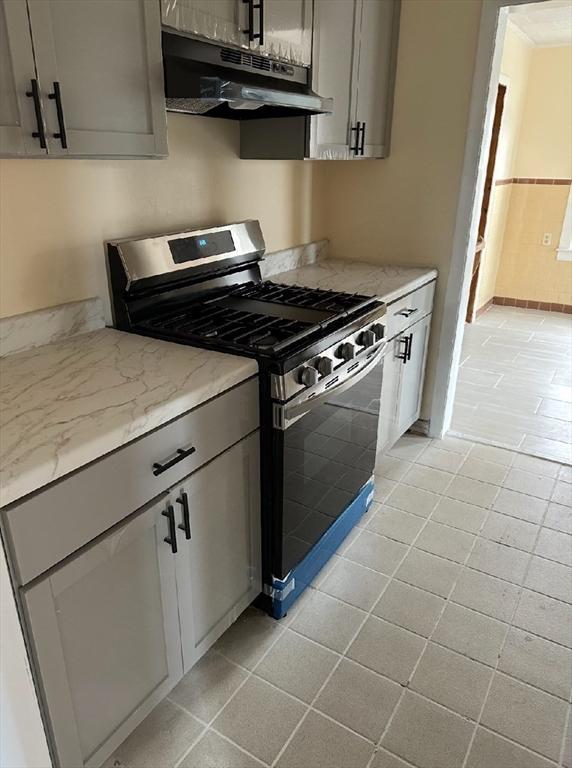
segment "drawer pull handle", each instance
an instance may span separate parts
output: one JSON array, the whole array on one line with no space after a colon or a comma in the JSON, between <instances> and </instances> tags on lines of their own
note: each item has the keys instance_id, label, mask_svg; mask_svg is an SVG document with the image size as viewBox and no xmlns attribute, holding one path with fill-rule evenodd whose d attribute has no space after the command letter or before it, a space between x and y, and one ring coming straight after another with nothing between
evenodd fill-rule
<instances>
[{"instance_id":1,"label":"drawer pull handle","mask_svg":"<svg viewBox=\"0 0 572 768\"><path fill-rule=\"evenodd\" d=\"M166 510L161 513L163 517L164 516L168 518L169 528L169 536L163 538L163 540L171 546L172 553L176 554L178 550L177 547L176 533L175 516L173 505L169 504Z\"/></svg>"},{"instance_id":2,"label":"drawer pull handle","mask_svg":"<svg viewBox=\"0 0 572 768\"><path fill-rule=\"evenodd\" d=\"M188 498L187 494L183 491L180 496L176 499L177 503L182 504L183 518L183 523L178 525L178 529L185 531L185 538L190 541L191 537L190 514L188 502Z\"/></svg>"},{"instance_id":3,"label":"drawer pull handle","mask_svg":"<svg viewBox=\"0 0 572 768\"><path fill-rule=\"evenodd\" d=\"M400 311L395 314L398 316L402 316L407 318L417 312L419 308L408 308Z\"/></svg>"},{"instance_id":4,"label":"drawer pull handle","mask_svg":"<svg viewBox=\"0 0 572 768\"><path fill-rule=\"evenodd\" d=\"M158 462L153 463L153 475L158 476L192 454L196 451L195 446L185 449L178 448L174 457L162 463Z\"/></svg>"}]
</instances>

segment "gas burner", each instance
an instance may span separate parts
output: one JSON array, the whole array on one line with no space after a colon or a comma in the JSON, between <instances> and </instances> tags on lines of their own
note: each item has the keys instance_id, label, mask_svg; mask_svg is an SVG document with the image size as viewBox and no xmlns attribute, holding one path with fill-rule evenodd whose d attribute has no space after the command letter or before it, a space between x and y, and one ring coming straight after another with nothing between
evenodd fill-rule
<instances>
[{"instance_id":1,"label":"gas burner","mask_svg":"<svg viewBox=\"0 0 572 768\"><path fill-rule=\"evenodd\" d=\"M375 301L368 297L323 290L277 284L270 281L245 283L204 301L195 301L168 313L146 318L136 326L140 329L191 342L220 343L239 351L266 354L275 354L318 332L324 332L327 327Z\"/></svg>"}]
</instances>

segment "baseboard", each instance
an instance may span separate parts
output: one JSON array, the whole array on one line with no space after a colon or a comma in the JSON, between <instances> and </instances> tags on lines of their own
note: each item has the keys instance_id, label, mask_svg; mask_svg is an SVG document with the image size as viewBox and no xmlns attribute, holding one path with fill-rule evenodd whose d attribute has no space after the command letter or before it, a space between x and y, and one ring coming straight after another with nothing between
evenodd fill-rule
<instances>
[{"instance_id":1,"label":"baseboard","mask_svg":"<svg viewBox=\"0 0 572 768\"><path fill-rule=\"evenodd\" d=\"M507 297L493 296L492 303L496 305L541 310L551 312L556 312L572 314L572 304L568 304L548 302L542 302L534 300L518 299ZM477 314L481 311L480 309Z\"/></svg>"},{"instance_id":2,"label":"baseboard","mask_svg":"<svg viewBox=\"0 0 572 768\"><path fill-rule=\"evenodd\" d=\"M475 315L475 319L477 318L485 312L493 303L493 297L486 302L486 303L476 310Z\"/></svg>"}]
</instances>

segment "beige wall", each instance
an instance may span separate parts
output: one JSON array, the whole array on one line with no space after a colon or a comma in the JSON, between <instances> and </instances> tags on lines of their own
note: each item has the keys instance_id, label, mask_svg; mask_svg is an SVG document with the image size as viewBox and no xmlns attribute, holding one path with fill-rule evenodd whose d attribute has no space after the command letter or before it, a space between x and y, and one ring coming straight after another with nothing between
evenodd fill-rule
<instances>
[{"instance_id":1,"label":"beige wall","mask_svg":"<svg viewBox=\"0 0 572 768\"><path fill-rule=\"evenodd\" d=\"M511 25L507 24L503 47L501 65L501 82L507 86L505 97L494 172L495 179L506 179L516 176L516 161L523 115L525 106L532 49L515 30ZM485 247L482 252L476 303L477 308L484 306L495 294L496 281L501 257L506 220L510 201L511 186L505 185L492 188L485 238Z\"/></svg>"},{"instance_id":2,"label":"beige wall","mask_svg":"<svg viewBox=\"0 0 572 768\"><path fill-rule=\"evenodd\" d=\"M572 262L557 261L556 252L560 237L569 187L543 184L512 184L494 188L478 295L477 306L481 306L494 296L560 304L572 304ZM572 178L572 46L529 48L509 32L503 57L503 73L509 76L507 99L511 109L502 127L497 178ZM504 164L508 144L513 147L511 165ZM542 245L543 233L552 234L552 245Z\"/></svg>"},{"instance_id":3,"label":"beige wall","mask_svg":"<svg viewBox=\"0 0 572 768\"><path fill-rule=\"evenodd\" d=\"M533 48L517 154L514 176L525 177L572 178L572 46Z\"/></svg>"},{"instance_id":4,"label":"beige wall","mask_svg":"<svg viewBox=\"0 0 572 768\"><path fill-rule=\"evenodd\" d=\"M338 257L367 260L371 263L437 266L440 272L437 289L425 393L423 416L427 417L434 376L445 292L451 255L465 144L472 79L481 8L481 0L421 0L404 0L402 7L391 155L384 161L342 162L321 162L315 172L317 231L331 240L331 251Z\"/></svg>"},{"instance_id":5,"label":"beige wall","mask_svg":"<svg viewBox=\"0 0 572 768\"><path fill-rule=\"evenodd\" d=\"M237 122L169 114L168 119L170 156L165 160L0 160L0 316L6 316L76 299L107 294L103 244L107 239L252 218L260 218L269 251L311 240L312 163L243 161L238 159L239 128Z\"/></svg>"}]
</instances>

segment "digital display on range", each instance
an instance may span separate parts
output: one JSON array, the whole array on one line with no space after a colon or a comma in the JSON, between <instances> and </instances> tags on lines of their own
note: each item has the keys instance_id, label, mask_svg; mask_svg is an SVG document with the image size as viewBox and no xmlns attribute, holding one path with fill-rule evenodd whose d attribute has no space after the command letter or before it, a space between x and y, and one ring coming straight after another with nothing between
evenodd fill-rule
<instances>
[{"instance_id":1,"label":"digital display on range","mask_svg":"<svg viewBox=\"0 0 572 768\"><path fill-rule=\"evenodd\" d=\"M169 245L173 259L175 263L183 263L200 259L211 256L220 255L234 251L235 247L230 229L222 231L184 238L180 238L169 241Z\"/></svg>"}]
</instances>

